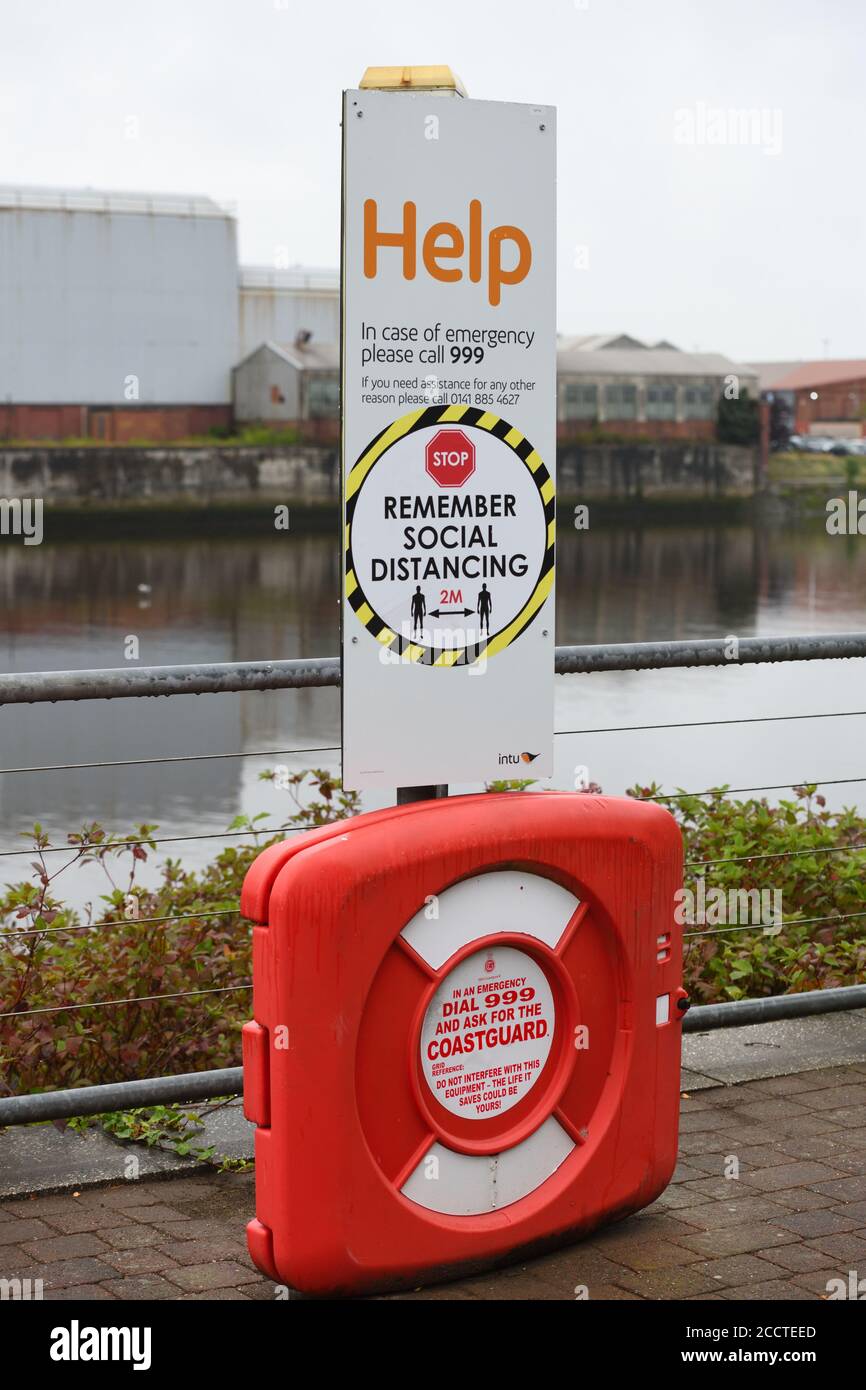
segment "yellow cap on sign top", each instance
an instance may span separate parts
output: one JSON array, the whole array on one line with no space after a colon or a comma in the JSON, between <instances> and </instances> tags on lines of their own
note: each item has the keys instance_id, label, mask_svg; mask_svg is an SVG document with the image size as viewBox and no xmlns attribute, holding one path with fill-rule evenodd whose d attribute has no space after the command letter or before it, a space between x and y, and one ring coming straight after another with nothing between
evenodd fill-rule
<instances>
[{"instance_id":1,"label":"yellow cap on sign top","mask_svg":"<svg viewBox=\"0 0 866 1390\"><path fill-rule=\"evenodd\" d=\"M448 65L426 65L405 67L395 66L368 67L360 83L360 89L397 90L451 90L462 96L466 96L466 91L461 81Z\"/></svg>"}]
</instances>

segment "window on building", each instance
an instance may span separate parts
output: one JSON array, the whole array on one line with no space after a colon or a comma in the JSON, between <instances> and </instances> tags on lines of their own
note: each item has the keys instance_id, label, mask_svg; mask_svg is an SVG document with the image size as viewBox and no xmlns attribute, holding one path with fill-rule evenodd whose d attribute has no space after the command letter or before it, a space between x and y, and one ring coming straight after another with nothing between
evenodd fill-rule
<instances>
[{"instance_id":1,"label":"window on building","mask_svg":"<svg viewBox=\"0 0 866 1390\"><path fill-rule=\"evenodd\" d=\"M676 386L649 385L647 389L646 398L646 416L648 420L676 420Z\"/></svg>"},{"instance_id":2,"label":"window on building","mask_svg":"<svg viewBox=\"0 0 866 1390\"><path fill-rule=\"evenodd\" d=\"M717 404L716 393L713 387L708 385L686 386L683 393L683 411L685 419L692 419L707 420L715 417Z\"/></svg>"},{"instance_id":3,"label":"window on building","mask_svg":"<svg viewBox=\"0 0 866 1390\"><path fill-rule=\"evenodd\" d=\"M637 389L635 385L622 383L606 385L604 394L606 419L610 421L627 420L634 420L637 416Z\"/></svg>"},{"instance_id":4,"label":"window on building","mask_svg":"<svg viewBox=\"0 0 866 1390\"><path fill-rule=\"evenodd\" d=\"M568 382L564 385L563 400L564 420L596 420L598 415L598 387L594 384L587 384Z\"/></svg>"},{"instance_id":5,"label":"window on building","mask_svg":"<svg viewBox=\"0 0 866 1390\"><path fill-rule=\"evenodd\" d=\"M307 413L309 419L338 418L340 408L340 389L337 374L323 373L309 376L306 389Z\"/></svg>"}]
</instances>

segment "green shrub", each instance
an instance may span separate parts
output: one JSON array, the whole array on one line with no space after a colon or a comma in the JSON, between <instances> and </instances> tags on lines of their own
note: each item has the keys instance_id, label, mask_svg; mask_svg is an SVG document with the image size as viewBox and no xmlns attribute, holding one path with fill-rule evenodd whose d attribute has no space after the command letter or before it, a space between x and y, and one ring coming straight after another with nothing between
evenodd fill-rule
<instances>
[{"instance_id":1,"label":"green shrub","mask_svg":"<svg viewBox=\"0 0 866 1390\"><path fill-rule=\"evenodd\" d=\"M139 825L130 836L110 835L96 824L69 838L70 857L62 864L45 854L47 836L34 826L32 876L0 892L0 1004L0 1036L0 1082L10 1094L240 1064L240 1029L250 1015L250 927L236 911L245 872L265 845L283 838L283 831L323 824L357 814L360 800L324 771L315 770L286 779L295 808L280 829L262 829L263 817L238 817L230 829L249 831L249 842L235 841L202 870L188 871L174 858L161 861L157 885L143 889L136 875L155 849L155 825ZM718 792L703 798L682 795L668 802L682 825L686 849L686 884L703 875L709 886L781 891L784 929L777 934L739 927L710 934L685 926L685 984L694 1002L703 1003L857 983L866 977L866 919L808 922L866 911L866 883L859 846L866 844L866 817L851 809L831 813L814 786L794 789L794 798L772 806L765 800L735 801ZM76 865L96 863L106 872L108 888L95 915L82 917L62 901L62 876ZM656 786L632 790L633 795L662 798Z\"/></svg>"},{"instance_id":2,"label":"green shrub","mask_svg":"<svg viewBox=\"0 0 866 1390\"><path fill-rule=\"evenodd\" d=\"M669 805L680 821L684 836L687 886L699 878L728 892L732 889L779 891L784 928L776 934L737 927L691 936L703 928L685 926L684 983L695 1003L764 996L859 983L866 979L866 882L862 853L853 847L866 845L866 817L854 810L830 811L815 785L794 788L794 799L771 806L766 799L739 801L722 795L723 788L709 798L681 797ZM863 912L847 920L833 920Z\"/></svg>"},{"instance_id":3,"label":"green shrub","mask_svg":"<svg viewBox=\"0 0 866 1390\"><path fill-rule=\"evenodd\" d=\"M723 395L719 398L717 413L717 437L720 443L748 446L758 443L760 433L759 402L751 397L747 387L736 398L729 398Z\"/></svg>"}]
</instances>

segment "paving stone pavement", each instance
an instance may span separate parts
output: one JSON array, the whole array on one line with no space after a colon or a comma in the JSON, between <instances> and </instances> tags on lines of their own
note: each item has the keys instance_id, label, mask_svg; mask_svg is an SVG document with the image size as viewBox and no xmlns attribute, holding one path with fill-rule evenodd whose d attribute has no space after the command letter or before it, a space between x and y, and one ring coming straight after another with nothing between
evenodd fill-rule
<instances>
[{"instance_id":1,"label":"paving stone pavement","mask_svg":"<svg viewBox=\"0 0 866 1390\"><path fill-rule=\"evenodd\" d=\"M430 1289L389 1296L396 1299L573 1300L585 1290L589 1299L812 1300L826 1296L828 1280L866 1270L866 1064L859 1063L683 1094L679 1167L669 1188L650 1209L602 1230L581 1243L531 1261ZM0 1203L0 1279L42 1280L43 1298L58 1300L271 1300L284 1295L251 1266L243 1229L254 1208L252 1174L197 1173L182 1177L150 1178L58 1195L20 1196ZM728 1177L731 1155L739 1161L739 1178Z\"/></svg>"}]
</instances>

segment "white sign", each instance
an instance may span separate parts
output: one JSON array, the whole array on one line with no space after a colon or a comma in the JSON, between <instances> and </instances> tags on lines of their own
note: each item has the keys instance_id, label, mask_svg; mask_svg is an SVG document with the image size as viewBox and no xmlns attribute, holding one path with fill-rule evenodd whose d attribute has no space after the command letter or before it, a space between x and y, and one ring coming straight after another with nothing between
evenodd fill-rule
<instances>
[{"instance_id":1,"label":"white sign","mask_svg":"<svg viewBox=\"0 0 866 1390\"><path fill-rule=\"evenodd\" d=\"M532 956L510 947L478 951L456 966L439 987L426 1011L421 1034L421 1066L426 1082L437 1101L451 1113L482 1121L516 1106L540 1076L549 1053L555 1029L554 999L546 975Z\"/></svg>"},{"instance_id":2,"label":"white sign","mask_svg":"<svg viewBox=\"0 0 866 1390\"><path fill-rule=\"evenodd\" d=\"M343 361L343 782L352 789L551 776L553 768L555 349L555 122L551 108L470 101L450 92L351 91L344 94Z\"/></svg>"}]
</instances>

